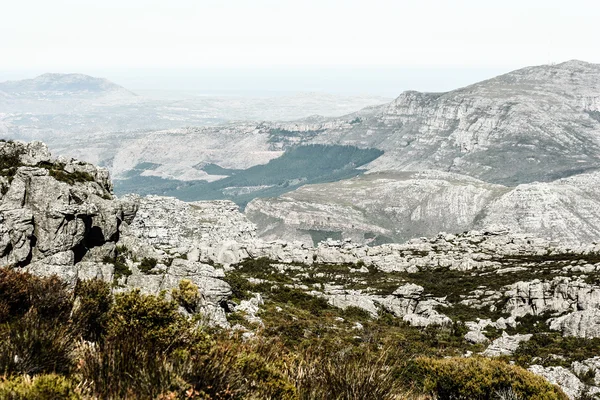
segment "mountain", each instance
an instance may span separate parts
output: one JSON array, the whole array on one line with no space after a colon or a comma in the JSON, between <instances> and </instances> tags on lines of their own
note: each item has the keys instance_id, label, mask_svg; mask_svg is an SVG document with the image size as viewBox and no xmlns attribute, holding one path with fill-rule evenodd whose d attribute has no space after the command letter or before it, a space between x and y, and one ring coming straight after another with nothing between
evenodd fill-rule
<instances>
[{"instance_id":1,"label":"mountain","mask_svg":"<svg viewBox=\"0 0 600 400\"><path fill-rule=\"evenodd\" d=\"M78 133L54 134L49 142L56 152L81 158L111 169L120 193L131 191L160 194L168 193L184 199L225 198L244 204L256 197L279 196L249 202L247 212L266 238L283 234L306 242L328 236L349 237L366 242L403 241L415 235L434 235L440 230L455 232L496 225L570 243L592 240L600 233L600 223L595 211L599 195L589 186L595 184L600 166L600 66L575 60L559 64L528 67L446 93L405 92L388 104L371 106L341 117L311 117L289 122L231 122L223 125L160 130L134 129L148 122L161 120L168 124L187 124L187 115L201 115L180 101L148 112L139 104L109 108L79 122ZM330 180L346 178L336 172L337 165L312 182L304 176L264 184L250 175L270 167L252 168L275 160L300 147L314 144L383 151L382 155L359 167L365 175L335 182ZM59 123L25 115L12 120L9 131L19 122L25 130L39 125L55 123L56 132L79 118L72 114ZM100 131L90 120L111 126L117 121L119 126L128 128L115 132ZM349 167L361 160L347 159ZM98 117L111 110L110 117ZM328 218L321 218L324 212L331 213ZM272 184L278 189L268 193ZM578 204L586 204L582 212ZM32 128L36 135L41 129ZM319 185L299 187L311 183Z\"/></svg>"},{"instance_id":2,"label":"mountain","mask_svg":"<svg viewBox=\"0 0 600 400\"><path fill-rule=\"evenodd\" d=\"M17 81L0 82L0 126L7 126L0 133L4 138L24 140L42 140L62 152L64 145L62 139L70 148L65 154L71 149L85 154L101 146L114 154L119 135L115 136L115 143L107 143L105 139L115 133L138 133L141 138L150 131L175 130L190 126L213 126L234 121L286 120L302 118L315 114L330 116L340 116L366 106L387 103L390 99L374 96L344 96L321 93L303 93L286 96L255 97L219 96L206 96L200 93L180 92L175 98L167 93L153 92L148 95L138 95L106 79L79 74L45 74L35 78ZM102 143L89 148L89 135L100 133Z\"/></svg>"},{"instance_id":3,"label":"mountain","mask_svg":"<svg viewBox=\"0 0 600 400\"><path fill-rule=\"evenodd\" d=\"M0 92L4 92L9 95L16 96L46 95L67 96L87 94L88 95L92 94L97 95L118 92L125 94L135 95L123 87L107 80L82 74L70 74L46 73L35 78L16 81L12 81L0 82Z\"/></svg>"},{"instance_id":4,"label":"mountain","mask_svg":"<svg viewBox=\"0 0 600 400\"><path fill-rule=\"evenodd\" d=\"M529 67L447 93L422 93L411 91L405 92L389 104L343 118L319 123L299 123L286 125L285 129L292 131L310 129L324 131L314 141L379 148L387 153L369 167L373 170L415 170L432 169L469 175L489 182L513 186L517 184L538 181L550 181L600 167L600 66L573 60L561 64Z\"/></svg>"},{"instance_id":5,"label":"mountain","mask_svg":"<svg viewBox=\"0 0 600 400\"><path fill-rule=\"evenodd\" d=\"M342 144L377 148L384 151L383 155L367 165L368 175L346 181L304 187L275 199L260 199L250 203L246 212L267 238L281 235L306 241L316 237L349 237L361 241L383 240L404 241L416 235L431 235L442 230L453 232L496 225L570 243L597 239L600 234L600 193L596 190L600 160L600 65L570 61L560 64L526 68L460 89L446 93L405 92L390 104L373 108L342 118L323 121L280 124L278 128L299 134L308 130L321 132L309 142Z\"/></svg>"}]
</instances>

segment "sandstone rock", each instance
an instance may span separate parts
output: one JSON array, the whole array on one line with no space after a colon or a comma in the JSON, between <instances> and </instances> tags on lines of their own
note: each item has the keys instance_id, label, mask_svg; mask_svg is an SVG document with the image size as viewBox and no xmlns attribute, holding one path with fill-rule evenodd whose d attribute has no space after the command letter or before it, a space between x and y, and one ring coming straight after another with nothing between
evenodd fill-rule
<instances>
[{"instance_id":1,"label":"sandstone rock","mask_svg":"<svg viewBox=\"0 0 600 400\"><path fill-rule=\"evenodd\" d=\"M24 265L37 262L48 264L67 265L79 261L93 248L118 241L118 229L124 217L124 203L112 199L111 191L112 187L106 170L72 160L55 159L51 157L45 145L35 142L29 144L2 142L0 146L0 153L6 154L11 152L20 156L20 163L5 194L0 201L0 248L4 249L0 258L2 264ZM52 256L69 253L74 255L74 260L56 260ZM88 256L88 260L98 262L103 260ZM76 180L77 175L86 178ZM70 178L73 182L64 182Z\"/></svg>"},{"instance_id":2,"label":"sandstone rock","mask_svg":"<svg viewBox=\"0 0 600 400\"><path fill-rule=\"evenodd\" d=\"M578 311L556 318L550 320L550 329L561 331L564 336L572 336L586 338L596 338L600 337L600 309L588 309L586 310Z\"/></svg>"},{"instance_id":3,"label":"sandstone rock","mask_svg":"<svg viewBox=\"0 0 600 400\"><path fill-rule=\"evenodd\" d=\"M476 344L489 342L489 339L480 331L470 331L466 333L464 337L466 341Z\"/></svg>"},{"instance_id":4,"label":"sandstone rock","mask_svg":"<svg viewBox=\"0 0 600 400\"><path fill-rule=\"evenodd\" d=\"M538 365L532 365L528 370L547 379L551 383L559 386L570 399L574 400L579 398L586 388L586 386L571 372L567 369L561 366L549 367L545 367Z\"/></svg>"},{"instance_id":5,"label":"sandstone rock","mask_svg":"<svg viewBox=\"0 0 600 400\"><path fill-rule=\"evenodd\" d=\"M521 334L509 335L505 332L503 332L502 336L494 340L487 348L482 354L486 356L492 357L496 357L506 355L511 355L519 346L521 342L530 340L533 334Z\"/></svg>"}]
</instances>

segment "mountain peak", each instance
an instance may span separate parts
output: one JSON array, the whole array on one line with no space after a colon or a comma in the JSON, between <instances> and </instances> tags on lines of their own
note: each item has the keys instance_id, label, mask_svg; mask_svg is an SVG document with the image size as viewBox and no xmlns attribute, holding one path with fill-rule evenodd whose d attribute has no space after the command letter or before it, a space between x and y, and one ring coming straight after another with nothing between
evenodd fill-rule
<instances>
[{"instance_id":1,"label":"mountain peak","mask_svg":"<svg viewBox=\"0 0 600 400\"><path fill-rule=\"evenodd\" d=\"M113 92L118 92L134 95L123 87L103 78L99 78L77 73L45 73L32 79L28 79L15 81L0 82L0 90L9 93L48 92L62 92L96 94L103 94Z\"/></svg>"}]
</instances>

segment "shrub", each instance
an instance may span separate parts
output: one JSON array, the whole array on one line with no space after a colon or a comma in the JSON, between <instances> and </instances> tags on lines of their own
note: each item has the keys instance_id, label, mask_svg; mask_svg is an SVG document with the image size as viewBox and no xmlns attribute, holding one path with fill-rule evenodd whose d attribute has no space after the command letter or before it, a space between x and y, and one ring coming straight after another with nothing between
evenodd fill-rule
<instances>
[{"instance_id":1,"label":"shrub","mask_svg":"<svg viewBox=\"0 0 600 400\"><path fill-rule=\"evenodd\" d=\"M251 297L249 293L253 286L253 285L248 282L248 280L237 271L228 272L224 279L230 286L232 291L232 295L231 297L233 301L237 301L246 300Z\"/></svg>"},{"instance_id":2,"label":"shrub","mask_svg":"<svg viewBox=\"0 0 600 400\"><path fill-rule=\"evenodd\" d=\"M297 391L292 381L284 374L285 364L287 360L283 349L274 342L261 342L259 341L248 345L240 350L235 364L235 368L239 373L243 380L244 384L244 391L248 398L271 399L278 399L287 400L298 399Z\"/></svg>"},{"instance_id":3,"label":"shrub","mask_svg":"<svg viewBox=\"0 0 600 400\"><path fill-rule=\"evenodd\" d=\"M144 257L141 262L139 266L140 271L144 273L148 273L151 270L157 265L158 261L154 258L148 258Z\"/></svg>"},{"instance_id":4,"label":"shrub","mask_svg":"<svg viewBox=\"0 0 600 400\"><path fill-rule=\"evenodd\" d=\"M90 397L113 399L125 398L132 399L151 399L174 388L178 389L176 375L173 371L173 366L168 362L167 357L164 353L155 352L140 338L129 336L114 337L109 340L105 340L101 347L88 346L84 349L79 363L80 367L78 372L83 382L88 382Z\"/></svg>"},{"instance_id":5,"label":"shrub","mask_svg":"<svg viewBox=\"0 0 600 400\"><path fill-rule=\"evenodd\" d=\"M184 279L179 282L179 288L172 289L172 298L176 301L189 312L195 312L197 307L200 300L199 289L194 283L187 279Z\"/></svg>"},{"instance_id":6,"label":"shrub","mask_svg":"<svg viewBox=\"0 0 600 400\"><path fill-rule=\"evenodd\" d=\"M53 374L41 375L31 378L27 375L4 380L0 379L0 398L6 400L29 400L33 399L40 400L77 400L81 398L76 392L73 385L69 379L59 375Z\"/></svg>"},{"instance_id":7,"label":"shrub","mask_svg":"<svg viewBox=\"0 0 600 400\"><path fill-rule=\"evenodd\" d=\"M6 267L0 269L0 323L6 320L24 315L30 308L32 304L30 294L31 279L35 279L30 273L22 273Z\"/></svg>"},{"instance_id":8,"label":"shrub","mask_svg":"<svg viewBox=\"0 0 600 400\"><path fill-rule=\"evenodd\" d=\"M437 396L441 399L477 399L486 400L495 398L496 393L510 389L518 396L526 399L537 400L567 399L566 395L557 387L552 385L542 378L520 367L507 364L503 361L477 357L467 358L453 358L441 359L423 358L417 359L411 367L408 379L422 386L425 391Z\"/></svg>"},{"instance_id":9,"label":"shrub","mask_svg":"<svg viewBox=\"0 0 600 400\"><path fill-rule=\"evenodd\" d=\"M18 168L23 165L20 160L21 156L24 152L21 147L16 146L12 145L5 145L1 148L0 155L0 176L4 176L8 178L10 183L15 175Z\"/></svg>"},{"instance_id":10,"label":"shrub","mask_svg":"<svg viewBox=\"0 0 600 400\"><path fill-rule=\"evenodd\" d=\"M105 263L109 263L114 265L114 282L116 283L120 278L130 276L132 272L127 264L127 257L132 255L125 246L116 246L116 254L115 258L107 257L109 256L104 257L103 262Z\"/></svg>"},{"instance_id":11,"label":"shrub","mask_svg":"<svg viewBox=\"0 0 600 400\"><path fill-rule=\"evenodd\" d=\"M90 383L92 393L101 398L154 398L173 389L180 389L181 380L175 370L174 361L176 351L202 352L206 346L206 336L192 327L191 322L187 321L177 310L177 304L173 301L168 301L162 296L142 295L138 289L130 292L117 294L114 298L114 302L108 314L107 329L100 346L89 346L85 349L82 359L80 372L83 380Z\"/></svg>"},{"instance_id":12,"label":"shrub","mask_svg":"<svg viewBox=\"0 0 600 400\"><path fill-rule=\"evenodd\" d=\"M51 320L57 319L64 320L68 319L72 305L72 297L68 290L67 285L56 276L42 278L12 268L0 268L0 322L21 317L31 309L35 308L40 318Z\"/></svg>"},{"instance_id":13,"label":"shrub","mask_svg":"<svg viewBox=\"0 0 600 400\"><path fill-rule=\"evenodd\" d=\"M292 377L302 398L311 399L315 398L347 400L359 399L364 400L397 399L403 390L397 377L397 360L390 359L391 354L387 349L377 353L366 348L359 352L339 351L325 356L317 354L314 350L310 350L302 355L294 368Z\"/></svg>"},{"instance_id":14,"label":"shrub","mask_svg":"<svg viewBox=\"0 0 600 400\"><path fill-rule=\"evenodd\" d=\"M234 367L238 357L239 347L230 342L222 341L214 344L207 353L198 353L188 357L179 363L179 371L182 377L185 381L193 390L199 394L207 395L212 399L230 399L239 398L243 391L244 387L244 377L241 376L239 371Z\"/></svg>"},{"instance_id":15,"label":"shrub","mask_svg":"<svg viewBox=\"0 0 600 400\"><path fill-rule=\"evenodd\" d=\"M57 372L62 373L68 373L73 366L72 357L75 346L75 336L70 327L59 322L46 321L34 310L5 327L0 332L0 373L11 374L33 374Z\"/></svg>"},{"instance_id":16,"label":"shrub","mask_svg":"<svg viewBox=\"0 0 600 400\"><path fill-rule=\"evenodd\" d=\"M58 181L64 182L72 185L76 183L81 183L95 181L94 177L90 174L84 171L78 171L68 172L64 169L66 164L57 162L53 163L49 162L39 162L36 166L39 168L43 168L49 170L49 175Z\"/></svg>"},{"instance_id":17,"label":"shrub","mask_svg":"<svg viewBox=\"0 0 600 400\"><path fill-rule=\"evenodd\" d=\"M164 294L160 296L144 295L138 289L128 292L115 295L114 304L109 315L107 339L129 337L137 340L146 345L152 347L157 353L173 346L174 342L180 338L181 334L180 330L187 326L187 321L177 310L177 303L173 301L168 301L164 298Z\"/></svg>"},{"instance_id":18,"label":"shrub","mask_svg":"<svg viewBox=\"0 0 600 400\"><path fill-rule=\"evenodd\" d=\"M97 279L92 280L78 281L74 292L76 297L76 306L73 313L73 320L79 331L83 339L91 341L99 341L106 332L109 312L112 304L112 297L109 285L104 281Z\"/></svg>"}]
</instances>

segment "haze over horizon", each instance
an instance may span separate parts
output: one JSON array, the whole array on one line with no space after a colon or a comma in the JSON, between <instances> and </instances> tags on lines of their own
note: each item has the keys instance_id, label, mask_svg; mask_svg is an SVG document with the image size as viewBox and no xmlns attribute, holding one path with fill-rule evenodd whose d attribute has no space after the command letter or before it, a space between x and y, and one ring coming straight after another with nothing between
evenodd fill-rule
<instances>
[{"instance_id":1,"label":"haze over horizon","mask_svg":"<svg viewBox=\"0 0 600 400\"><path fill-rule=\"evenodd\" d=\"M227 2L176 0L165 7L163 2L134 0L125 1L109 0L95 4L64 0L49 3L38 0L5 3L0 17L1 53L0 80L31 78L46 72L75 72L104 77L133 90L188 90L211 94L280 94L311 91L346 94L395 96L404 90L446 91L526 66L561 62L574 59L600 63L600 54L596 50L595 28L600 12L600 4L590 0L574 0L566 8L563 2L534 0L525 3L513 0L492 4L469 0L448 3L440 0L418 1L311 0L278 2L271 0L248 2L233 0Z\"/></svg>"}]
</instances>

